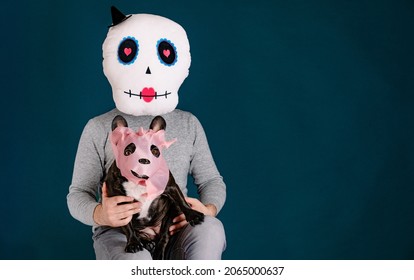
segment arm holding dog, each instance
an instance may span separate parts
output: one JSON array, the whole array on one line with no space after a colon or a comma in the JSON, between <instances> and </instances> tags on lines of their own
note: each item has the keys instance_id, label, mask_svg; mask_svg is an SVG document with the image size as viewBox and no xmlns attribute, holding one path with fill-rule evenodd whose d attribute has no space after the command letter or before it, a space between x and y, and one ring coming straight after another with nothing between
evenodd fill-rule
<instances>
[{"instance_id":1,"label":"arm holding dog","mask_svg":"<svg viewBox=\"0 0 414 280\"><path fill-rule=\"evenodd\" d=\"M206 215L215 217L217 214L217 209L213 204L209 204L205 205L200 201L196 198L186 197L185 199L187 203L191 206L191 208L200 212ZM174 226L173 224L169 229L170 234L173 235L181 229L188 224L188 223L184 214L182 214L173 219Z\"/></svg>"},{"instance_id":2,"label":"arm holding dog","mask_svg":"<svg viewBox=\"0 0 414 280\"><path fill-rule=\"evenodd\" d=\"M200 196L199 199L195 198L186 197L186 201L191 205L193 209L207 215L215 217L224 205L226 198L226 186L217 168L210 150L207 138L204 129L197 117L191 114L191 122L195 132L194 137L193 152L190 167L190 173L194 179L194 182L197 186L198 192ZM188 224L183 213L173 220L174 224L169 230L172 235Z\"/></svg>"},{"instance_id":3,"label":"arm holding dog","mask_svg":"<svg viewBox=\"0 0 414 280\"><path fill-rule=\"evenodd\" d=\"M75 160L72 180L67 197L68 208L71 214L74 218L87 225L93 226L95 223L93 219L93 214L98 204L98 187L104 174L105 144L106 138L101 136L107 134L105 127L100 123L93 120L90 120L85 127L80 138Z\"/></svg>"},{"instance_id":4,"label":"arm holding dog","mask_svg":"<svg viewBox=\"0 0 414 280\"><path fill-rule=\"evenodd\" d=\"M126 225L131 221L133 215L139 213L141 205L141 202L134 202L134 198L127 196L118 196L108 197L106 189L106 185L104 182L102 189L102 202L96 206L94 213L94 221L99 225L105 225L113 227L118 227Z\"/></svg>"},{"instance_id":5,"label":"arm holding dog","mask_svg":"<svg viewBox=\"0 0 414 280\"><path fill-rule=\"evenodd\" d=\"M207 137L203 128L197 117L193 116L194 127L195 129L193 152L190 164L190 173L194 180L194 182L197 187L197 193L200 195L198 199L202 205L196 204L200 207L205 206L210 210L214 210L213 213L207 213L200 211L211 216L216 216L220 211L224 205L226 198L226 186L220 173L216 165L209 146Z\"/></svg>"},{"instance_id":6,"label":"arm holding dog","mask_svg":"<svg viewBox=\"0 0 414 280\"><path fill-rule=\"evenodd\" d=\"M198 211L206 215L214 217L217 215L217 208L212 204L208 204L204 205L202 202L195 198L187 197L186 200L192 208L193 209Z\"/></svg>"}]
</instances>

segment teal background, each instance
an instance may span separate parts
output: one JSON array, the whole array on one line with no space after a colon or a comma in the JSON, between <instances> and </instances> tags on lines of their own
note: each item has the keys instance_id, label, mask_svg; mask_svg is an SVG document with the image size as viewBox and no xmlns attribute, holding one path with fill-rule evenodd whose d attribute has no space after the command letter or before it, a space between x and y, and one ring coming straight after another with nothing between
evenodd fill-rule
<instances>
[{"instance_id":1,"label":"teal background","mask_svg":"<svg viewBox=\"0 0 414 280\"><path fill-rule=\"evenodd\" d=\"M180 23L187 31L191 46L192 64L189 76L181 88L179 108L193 112L204 125L212 152L228 187L228 201L219 216L226 228L228 244L223 259L414 259L414 32L414 2L410 0L309 1L305 0L281 1L258 0L218 1L50 1L7 1L2 3L1 32L2 135L1 140L2 168L0 213L2 228L0 232L0 259L94 259L90 228L73 219L67 211L66 196L71 179L74 159L80 134L88 119L113 108L110 86L102 72L101 46L111 21L109 8L113 3L125 13L151 13L163 15Z\"/></svg>"}]
</instances>

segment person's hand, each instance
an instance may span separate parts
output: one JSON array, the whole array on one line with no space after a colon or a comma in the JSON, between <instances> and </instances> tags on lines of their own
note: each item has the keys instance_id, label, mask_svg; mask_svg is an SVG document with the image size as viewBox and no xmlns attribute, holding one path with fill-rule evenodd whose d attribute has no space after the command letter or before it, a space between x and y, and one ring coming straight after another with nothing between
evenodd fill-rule
<instances>
[{"instance_id":1,"label":"person's hand","mask_svg":"<svg viewBox=\"0 0 414 280\"><path fill-rule=\"evenodd\" d=\"M133 215L140 212L141 204L140 202L134 202L134 198L127 196L118 196L108 197L106 189L106 185L104 182L102 189L102 201L95 209L93 217L95 222L99 225L104 225L114 227L118 227L126 225L131 221Z\"/></svg>"},{"instance_id":2,"label":"person's hand","mask_svg":"<svg viewBox=\"0 0 414 280\"><path fill-rule=\"evenodd\" d=\"M211 204L204 205L202 202L195 198L187 197L185 199L192 209L196 210L206 215L215 217L217 213L217 210L215 206ZM181 214L173 219L173 224L169 229L170 235L174 234L180 230L189 223L187 222L184 214Z\"/></svg>"}]
</instances>

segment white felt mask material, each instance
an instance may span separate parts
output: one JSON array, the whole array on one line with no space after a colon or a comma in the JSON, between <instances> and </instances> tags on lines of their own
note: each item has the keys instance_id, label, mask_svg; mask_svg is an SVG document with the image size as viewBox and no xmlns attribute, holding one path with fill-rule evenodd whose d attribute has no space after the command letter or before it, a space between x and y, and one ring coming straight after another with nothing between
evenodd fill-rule
<instances>
[{"instance_id":1,"label":"white felt mask material","mask_svg":"<svg viewBox=\"0 0 414 280\"><path fill-rule=\"evenodd\" d=\"M124 113L137 116L142 115L160 115L173 111L178 103L178 90L188 74L191 61L189 42L185 31L180 25L171 20L160 16L147 14L134 14L122 22L109 28L107 36L103 44L103 65L104 73L112 87L113 98L117 109Z\"/></svg>"}]
</instances>

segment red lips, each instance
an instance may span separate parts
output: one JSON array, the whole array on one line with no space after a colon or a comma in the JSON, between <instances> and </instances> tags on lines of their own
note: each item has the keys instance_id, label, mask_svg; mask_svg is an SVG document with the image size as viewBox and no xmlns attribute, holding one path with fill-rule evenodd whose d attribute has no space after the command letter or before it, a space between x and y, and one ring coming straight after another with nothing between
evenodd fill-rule
<instances>
[{"instance_id":1,"label":"red lips","mask_svg":"<svg viewBox=\"0 0 414 280\"><path fill-rule=\"evenodd\" d=\"M144 101L148 103L152 101L154 98L156 94L155 95L155 91L152 87L148 88L146 87L142 89L141 94L142 97Z\"/></svg>"}]
</instances>

